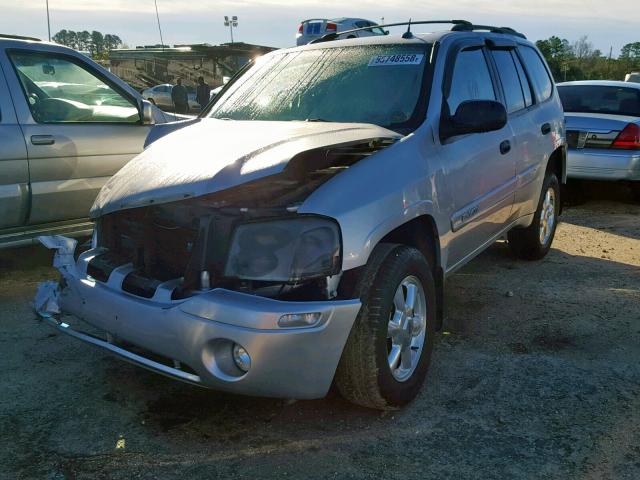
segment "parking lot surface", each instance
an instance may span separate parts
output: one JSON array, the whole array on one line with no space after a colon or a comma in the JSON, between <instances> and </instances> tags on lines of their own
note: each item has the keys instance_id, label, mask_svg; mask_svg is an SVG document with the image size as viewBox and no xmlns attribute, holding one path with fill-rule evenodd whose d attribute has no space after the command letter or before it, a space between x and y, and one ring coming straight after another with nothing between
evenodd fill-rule
<instances>
[{"instance_id":1,"label":"parking lot surface","mask_svg":"<svg viewBox=\"0 0 640 480\"><path fill-rule=\"evenodd\" d=\"M333 392L324 400L298 402L233 396L181 384L123 362L51 329L33 316L29 304L39 281L56 277L50 254L42 246L0 251L0 433L0 479L171 479L250 478L639 479L640 473L640 205L633 204L620 189L597 185L595 197L565 211L551 252L542 262L515 261L501 241L449 279L446 303L446 326L438 339L426 385L416 401L402 411L381 413L352 406Z\"/></svg>"}]
</instances>

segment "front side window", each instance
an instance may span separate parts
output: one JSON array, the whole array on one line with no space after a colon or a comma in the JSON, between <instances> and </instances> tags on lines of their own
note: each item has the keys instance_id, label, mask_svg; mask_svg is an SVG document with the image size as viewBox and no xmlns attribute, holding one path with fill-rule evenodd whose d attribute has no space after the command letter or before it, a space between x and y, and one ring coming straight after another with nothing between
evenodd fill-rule
<instances>
[{"instance_id":1,"label":"front side window","mask_svg":"<svg viewBox=\"0 0 640 480\"><path fill-rule=\"evenodd\" d=\"M496 97L492 81L484 55L481 49L475 49L473 50L464 50L459 53L456 58L453 70L450 89L447 101L450 113L454 115L458 107L463 101L478 100L496 100Z\"/></svg>"},{"instance_id":2,"label":"front side window","mask_svg":"<svg viewBox=\"0 0 640 480\"><path fill-rule=\"evenodd\" d=\"M597 113L640 117L640 89L634 88L612 86L594 85L560 85L558 90L565 112Z\"/></svg>"},{"instance_id":3,"label":"front side window","mask_svg":"<svg viewBox=\"0 0 640 480\"><path fill-rule=\"evenodd\" d=\"M510 50L493 50L492 55L494 59L505 95L507 113L511 113L525 108L525 101L522 88L516 67L513 60Z\"/></svg>"},{"instance_id":4,"label":"front side window","mask_svg":"<svg viewBox=\"0 0 640 480\"><path fill-rule=\"evenodd\" d=\"M240 120L291 121L319 121L371 123L385 127L399 130L416 128L419 123L420 97L431 45L373 45L363 46L322 48L273 54L265 57L234 83L213 106L207 116L213 118Z\"/></svg>"},{"instance_id":5,"label":"front side window","mask_svg":"<svg viewBox=\"0 0 640 480\"><path fill-rule=\"evenodd\" d=\"M138 110L134 103L75 61L65 56L39 52L13 52L8 53L14 66L33 117L36 122L43 123L92 122L125 123L137 123L140 119Z\"/></svg>"},{"instance_id":6,"label":"front side window","mask_svg":"<svg viewBox=\"0 0 640 480\"><path fill-rule=\"evenodd\" d=\"M532 47L520 47L520 52L523 58L526 69L532 82L539 101L543 101L551 97L553 90L553 84L548 72L537 52Z\"/></svg>"}]
</instances>

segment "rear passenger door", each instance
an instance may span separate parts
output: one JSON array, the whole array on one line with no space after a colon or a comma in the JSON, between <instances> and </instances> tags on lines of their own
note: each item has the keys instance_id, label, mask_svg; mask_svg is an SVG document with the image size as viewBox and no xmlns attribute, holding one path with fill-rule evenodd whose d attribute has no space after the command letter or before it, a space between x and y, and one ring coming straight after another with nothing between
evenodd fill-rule
<instances>
[{"instance_id":1,"label":"rear passenger door","mask_svg":"<svg viewBox=\"0 0 640 480\"><path fill-rule=\"evenodd\" d=\"M27 156L27 152L22 133L18 124L8 88L3 71L1 57L0 59L0 229L22 226L25 221L28 212L29 198L29 174Z\"/></svg>"},{"instance_id":2,"label":"rear passenger door","mask_svg":"<svg viewBox=\"0 0 640 480\"><path fill-rule=\"evenodd\" d=\"M514 210L515 217L529 213L523 211L523 202L529 198L531 185L538 176L541 163L540 138L540 128L536 126L532 112L535 107L535 97L516 50L516 43L491 49L491 57L502 88L502 102L507 110L509 123L513 131L514 139L512 147L516 162L516 190Z\"/></svg>"},{"instance_id":3,"label":"rear passenger door","mask_svg":"<svg viewBox=\"0 0 640 480\"><path fill-rule=\"evenodd\" d=\"M518 158L517 166L518 184L518 190L516 196L516 209L522 215L530 214L535 212L539 200L546 167L549 157L559 144L560 140L558 133L564 129L564 120L557 102L551 101L556 94L552 77L537 50L529 46L523 45L518 45L516 58L520 61L524 71L523 83L528 82L533 98L533 103L527 116L532 124L531 129L532 135L526 145L526 152Z\"/></svg>"},{"instance_id":4,"label":"rear passenger door","mask_svg":"<svg viewBox=\"0 0 640 480\"><path fill-rule=\"evenodd\" d=\"M515 142L512 130L508 124L500 130L482 133L455 136L444 140L441 145L444 171L450 196L452 238L448 248L448 264L452 268L475 253L498 235L510 218L515 193L515 156L511 147ZM468 100L500 100L500 92L495 74L487 61L489 53L483 46L464 47L458 51L453 61L452 70L445 76L443 96L448 110L453 114L461 103Z\"/></svg>"}]
</instances>

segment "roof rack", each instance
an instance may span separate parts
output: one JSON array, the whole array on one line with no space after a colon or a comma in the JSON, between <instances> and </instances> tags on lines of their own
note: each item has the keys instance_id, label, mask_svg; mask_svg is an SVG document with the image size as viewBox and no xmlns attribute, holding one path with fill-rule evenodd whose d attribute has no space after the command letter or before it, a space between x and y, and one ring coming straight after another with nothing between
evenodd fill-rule
<instances>
[{"instance_id":1,"label":"roof rack","mask_svg":"<svg viewBox=\"0 0 640 480\"><path fill-rule=\"evenodd\" d=\"M311 44L324 42L333 40L345 34L376 28L380 28L400 26L406 26L432 24L453 24L451 31L472 31L481 30L488 31L492 33L497 33L513 35L526 39L524 35L509 27L498 27L483 25L475 25L471 22L459 19L457 20L447 20L409 21L405 22L393 23L357 28L339 32L334 32L326 34L309 42Z\"/></svg>"},{"instance_id":2,"label":"roof rack","mask_svg":"<svg viewBox=\"0 0 640 480\"><path fill-rule=\"evenodd\" d=\"M7 34L1 34L0 32L0 38L8 39L23 40L38 41L42 41L41 39L33 37L15 35Z\"/></svg>"},{"instance_id":3,"label":"roof rack","mask_svg":"<svg viewBox=\"0 0 640 480\"><path fill-rule=\"evenodd\" d=\"M507 34L517 36L521 38L526 39L525 35L509 27L498 27L485 25L465 24L457 24L450 29L453 31L488 31L492 33Z\"/></svg>"}]
</instances>

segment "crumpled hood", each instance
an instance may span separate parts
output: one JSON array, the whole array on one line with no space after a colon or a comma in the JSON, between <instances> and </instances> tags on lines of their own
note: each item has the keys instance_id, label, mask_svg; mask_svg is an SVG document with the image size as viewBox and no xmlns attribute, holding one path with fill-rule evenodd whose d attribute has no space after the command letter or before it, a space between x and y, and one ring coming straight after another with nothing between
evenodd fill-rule
<instances>
[{"instance_id":1,"label":"crumpled hood","mask_svg":"<svg viewBox=\"0 0 640 480\"><path fill-rule=\"evenodd\" d=\"M92 219L117 210L169 202L204 195L236 186L246 182L281 172L295 155L305 151L323 147L373 139L399 139L401 134L370 124L340 123L237 121L210 119L202 119L197 123L171 133L156 141L126 165L107 182L98 195L90 213Z\"/></svg>"}]
</instances>

